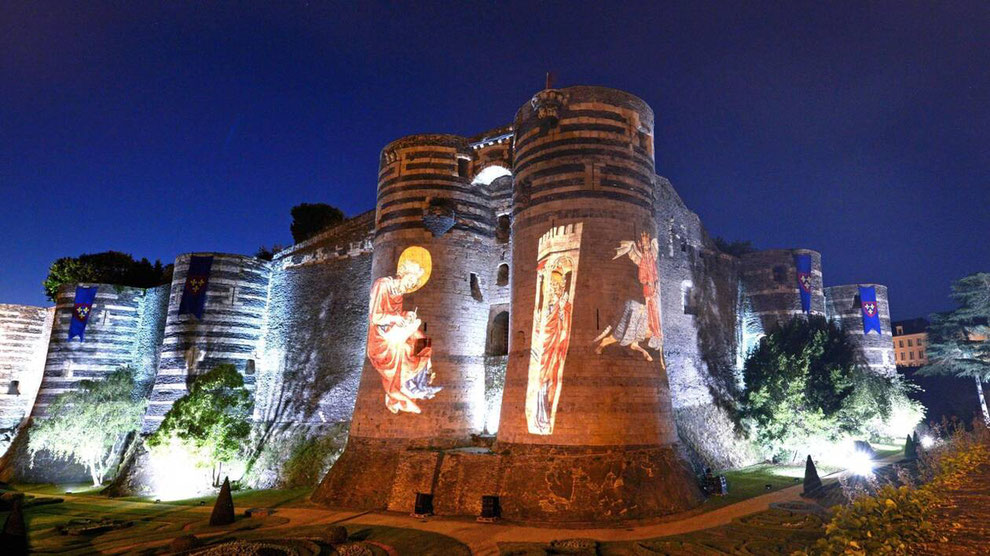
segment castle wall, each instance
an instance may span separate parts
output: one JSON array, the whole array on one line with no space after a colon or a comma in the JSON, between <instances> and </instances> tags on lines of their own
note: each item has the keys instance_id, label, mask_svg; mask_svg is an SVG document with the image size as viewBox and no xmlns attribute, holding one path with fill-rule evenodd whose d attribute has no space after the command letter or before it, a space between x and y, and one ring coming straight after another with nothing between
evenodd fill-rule
<instances>
[{"instance_id":1,"label":"castle wall","mask_svg":"<svg viewBox=\"0 0 990 556\"><path fill-rule=\"evenodd\" d=\"M664 349L674 411L680 437L697 467L727 468L752 463L754 456L747 442L742 438L730 412L740 388L737 365L739 345L737 334L740 262L736 257L723 254L714 248L697 215L686 208L668 180L658 176L657 218L660 253L661 296L663 309Z\"/></svg>"},{"instance_id":2,"label":"castle wall","mask_svg":"<svg viewBox=\"0 0 990 556\"><path fill-rule=\"evenodd\" d=\"M86 380L98 381L122 367L131 367L138 382L136 395L143 395L149 378L154 375L154 364L162 326L161 313L166 287L148 289L89 283L78 286L98 286L83 341L76 337L69 341L68 333L74 307L76 284L65 284L58 290L42 380L31 413L33 419L45 419L51 405L59 395L76 390L80 382ZM25 447L31 430L29 426L22 432L4 460L2 475L5 479L32 482L69 482L90 480L88 472L80 465L61 460L54 460L44 452L36 455L33 465Z\"/></svg>"},{"instance_id":3,"label":"castle wall","mask_svg":"<svg viewBox=\"0 0 990 556\"><path fill-rule=\"evenodd\" d=\"M45 361L54 313L52 309L20 305L0 304L0 429L8 429L17 425L29 414L33 405L43 376Z\"/></svg>"},{"instance_id":4,"label":"castle wall","mask_svg":"<svg viewBox=\"0 0 990 556\"><path fill-rule=\"evenodd\" d=\"M329 424L350 422L365 355L369 290L371 283L372 238L375 212L370 211L308 241L283 251L272 262L271 282L264 338L264 355L258 367L255 398L255 419L266 423Z\"/></svg>"},{"instance_id":5,"label":"castle wall","mask_svg":"<svg viewBox=\"0 0 990 556\"><path fill-rule=\"evenodd\" d=\"M207 288L205 309L202 321L190 314L178 314L191 254L180 255L175 261L157 373L142 427L144 433L154 432L172 403L187 392L187 380L191 377L206 372L223 363L234 364L243 376L247 386L253 389L268 295L269 263L253 257L213 253L201 253L214 256Z\"/></svg>"},{"instance_id":6,"label":"castle wall","mask_svg":"<svg viewBox=\"0 0 990 556\"><path fill-rule=\"evenodd\" d=\"M45 417L48 407L58 395L75 389L80 381L101 379L123 366L128 366L138 372L139 339L142 335L141 324L147 294L145 289L104 284L77 284L86 287L96 285L98 289L86 328L84 341L80 341L78 337L68 340L68 333L74 306L76 284L67 284L59 288L56 300L55 312L42 383L32 413L33 418Z\"/></svg>"},{"instance_id":7,"label":"castle wall","mask_svg":"<svg viewBox=\"0 0 990 556\"><path fill-rule=\"evenodd\" d=\"M865 286L874 286L876 294L878 313L880 321L881 334L872 331L868 334L863 333L862 308L859 293L859 284L829 286L824 290L827 316L836 322L846 333L850 341L856 348L863 362L873 371L885 376L894 376L896 372L887 288L878 284L861 284Z\"/></svg>"}]
</instances>

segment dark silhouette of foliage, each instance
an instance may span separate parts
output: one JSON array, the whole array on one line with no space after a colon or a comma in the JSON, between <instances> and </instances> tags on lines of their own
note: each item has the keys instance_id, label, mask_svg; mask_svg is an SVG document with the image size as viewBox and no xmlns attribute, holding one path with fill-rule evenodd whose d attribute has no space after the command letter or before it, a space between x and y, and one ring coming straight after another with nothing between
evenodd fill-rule
<instances>
[{"instance_id":1,"label":"dark silhouette of foliage","mask_svg":"<svg viewBox=\"0 0 990 556\"><path fill-rule=\"evenodd\" d=\"M714 237L713 241L717 249L721 252L735 256L741 256L745 254L754 252L757 250L751 241L734 241L730 242L722 237Z\"/></svg>"},{"instance_id":2,"label":"dark silhouette of foliage","mask_svg":"<svg viewBox=\"0 0 990 556\"><path fill-rule=\"evenodd\" d=\"M311 204L303 203L292 207L291 212L292 220L291 231L295 244L311 238L326 229L338 225L346 219L344 213L335 207L322 203Z\"/></svg>"},{"instance_id":3,"label":"dark silhouette of foliage","mask_svg":"<svg viewBox=\"0 0 990 556\"><path fill-rule=\"evenodd\" d=\"M955 310L931 315L928 330L928 344L926 351L929 362L918 373L927 376L942 375L973 378L976 386L984 421L990 426L990 418L981 382L990 381L990 273L977 273L953 281L951 297L960 305Z\"/></svg>"},{"instance_id":4,"label":"dark silhouette of foliage","mask_svg":"<svg viewBox=\"0 0 990 556\"><path fill-rule=\"evenodd\" d=\"M130 254L113 251L107 251L102 253L84 254L77 257L62 257L53 262L43 285L46 294L49 300L55 302L58 289L64 284L87 283L103 283L144 288L153 287L170 282L172 273L172 265L163 266L159 259L153 264L144 258L137 262Z\"/></svg>"},{"instance_id":5,"label":"dark silhouette of foliage","mask_svg":"<svg viewBox=\"0 0 990 556\"><path fill-rule=\"evenodd\" d=\"M267 261L273 260L274 256L286 248L279 244L273 244L271 248L266 247L268 246L263 245L259 247L254 256L257 258Z\"/></svg>"}]
</instances>

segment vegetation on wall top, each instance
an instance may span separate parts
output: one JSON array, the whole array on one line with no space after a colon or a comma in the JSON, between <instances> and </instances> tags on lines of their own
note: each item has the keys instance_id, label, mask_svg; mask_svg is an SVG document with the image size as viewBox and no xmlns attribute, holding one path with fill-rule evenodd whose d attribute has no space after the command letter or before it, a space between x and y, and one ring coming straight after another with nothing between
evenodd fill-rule
<instances>
[{"instance_id":1,"label":"vegetation on wall top","mask_svg":"<svg viewBox=\"0 0 990 556\"><path fill-rule=\"evenodd\" d=\"M106 283L115 285L147 288L169 283L172 275L172 264L163 266L158 259L153 265L145 257L138 261L129 254L113 251L90 254L83 254L77 257L62 257L52 263L47 276L43 283L44 290L49 300L55 302L59 287L65 284L85 283Z\"/></svg>"}]
</instances>

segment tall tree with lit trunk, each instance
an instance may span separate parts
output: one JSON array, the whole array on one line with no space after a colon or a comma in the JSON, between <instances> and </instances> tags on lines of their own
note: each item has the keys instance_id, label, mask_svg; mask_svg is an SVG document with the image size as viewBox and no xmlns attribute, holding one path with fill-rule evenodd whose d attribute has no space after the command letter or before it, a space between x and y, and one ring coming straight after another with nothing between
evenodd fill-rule
<instances>
[{"instance_id":1,"label":"tall tree with lit trunk","mask_svg":"<svg viewBox=\"0 0 990 556\"><path fill-rule=\"evenodd\" d=\"M990 273L978 273L961 278L952 284L952 298L960 305L956 310L932 315L928 330L929 340L927 355L929 363L919 372L924 375L947 375L961 377L972 377L975 381L984 423L990 428L990 416L981 382L990 381Z\"/></svg>"}]
</instances>

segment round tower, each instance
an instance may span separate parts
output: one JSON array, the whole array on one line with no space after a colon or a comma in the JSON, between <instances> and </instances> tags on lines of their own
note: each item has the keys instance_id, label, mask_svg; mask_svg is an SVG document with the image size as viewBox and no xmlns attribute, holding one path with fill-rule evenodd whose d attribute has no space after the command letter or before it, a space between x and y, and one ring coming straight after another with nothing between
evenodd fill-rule
<instances>
[{"instance_id":1,"label":"round tower","mask_svg":"<svg viewBox=\"0 0 990 556\"><path fill-rule=\"evenodd\" d=\"M488 188L470 183L472 152L468 140L459 136L432 134L409 136L390 143L383 150L380 163L366 355L346 449L314 495L315 500L334 505L411 511L417 492L431 493L434 470L440 463L440 449L469 445L473 434L482 433L486 415L484 352L489 313L487 285L495 259L495 224Z\"/></svg>"},{"instance_id":2,"label":"round tower","mask_svg":"<svg viewBox=\"0 0 990 556\"><path fill-rule=\"evenodd\" d=\"M740 313L743 330L744 353L748 352L761 336L779 324L798 316L806 314L821 316L826 315L822 275L821 253L806 249L775 249L749 253L742 256L743 309ZM807 296L809 304L808 311L804 311L802 293ZM807 269L801 269L802 259L809 265ZM801 279L807 273L807 280Z\"/></svg>"},{"instance_id":3,"label":"round tower","mask_svg":"<svg viewBox=\"0 0 990 556\"><path fill-rule=\"evenodd\" d=\"M501 505L507 518L546 521L595 521L644 518L680 511L696 505L701 499L694 478L677 454L677 438L663 357L654 204L656 200L653 148L653 112L644 101L627 93L605 87L579 87L540 91L515 114L514 187L512 233L512 305L509 356L496 451L502 456Z\"/></svg>"},{"instance_id":4,"label":"round tower","mask_svg":"<svg viewBox=\"0 0 990 556\"><path fill-rule=\"evenodd\" d=\"M187 393L187 383L191 378L209 371L221 364L233 364L242 375L246 386L253 390L268 292L269 263L256 257L218 253L194 253L177 256L175 263L158 363L158 369L142 428L143 433L155 432L174 402ZM208 271L204 270L206 281L205 299L201 318L189 313L179 314L192 257L210 260Z\"/></svg>"},{"instance_id":5,"label":"round tower","mask_svg":"<svg viewBox=\"0 0 990 556\"><path fill-rule=\"evenodd\" d=\"M879 284L852 284L826 287L824 291L827 313L845 332L850 341L856 349L863 363L876 373L886 376L893 376L896 372L896 366L893 339L891 327L887 287ZM867 316L875 310L877 322ZM870 301L876 301L875 307L869 306ZM876 297L870 299L870 289ZM866 297L860 296L865 288ZM879 330L873 325L879 323Z\"/></svg>"}]
</instances>

